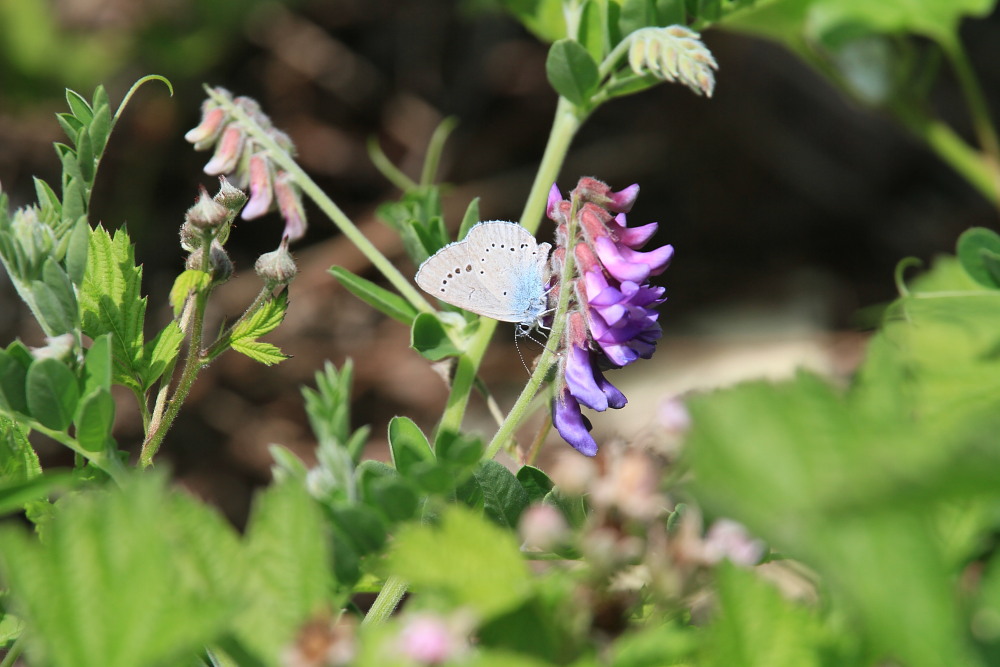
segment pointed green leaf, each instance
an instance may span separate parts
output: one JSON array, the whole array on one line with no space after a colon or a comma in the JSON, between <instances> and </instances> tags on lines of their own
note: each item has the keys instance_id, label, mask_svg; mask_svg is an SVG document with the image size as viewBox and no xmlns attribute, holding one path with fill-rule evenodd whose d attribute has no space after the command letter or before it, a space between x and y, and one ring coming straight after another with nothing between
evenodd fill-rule
<instances>
[{"instance_id":1,"label":"pointed green leaf","mask_svg":"<svg viewBox=\"0 0 1000 667\"><path fill-rule=\"evenodd\" d=\"M44 283L52 290L53 294L58 300L68 322L71 326L59 333L69 332L76 328L76 322L78 311L76 295L72 282L64 269L50 256L44 264L42 276Z\"/></svg>"},{"instance_id":2,"label":"pointed green leaf","mask_svg":"<svg viewBox=\"0 0 1000 667\"><path fill-rule=\"evenodd\" d=\"M69 235L64 263L70 280L77 287L81 287L85 275L91 230L84 217L77 221Z\"/></svg>"},{"instance_id":3,"label":"pointed green leaf","mask_svg":"<svg viewBox=\"0 0 1000 667\"><path fill-rule=\"evenodd\" d=\"M53 288L41 281L34 281L31 285L31 295L35 306L34 311L44 332L51 337L58 336L73 331L74 327L73 317L67 310L62 300Z\"/></svg>"},{"instance_id":4,"label":"pointed green leaf","mask_svg":"<svg viewBox=\"0 0 1000 667\"><path fill-rule=\"evenodd\" d=\"M610 49L611 39L611 29L617 22L612 16L618 14L619 6L617 2L606 2L602 0L585 0L581 6L581 15L578 33L577 42L583 46L595 62L600 62Z\"/></svg>"},{"instance_id":5,"label":"pointed green leaf","mask_svg":"<svg viewBox=\"0 0 1000 667\"><path fill-rule=\"evenodd\" d=\"M598 84L598 67L586 49L577 42L567 39L563 39L554 43L550 48L546 63L546 72L550 83L557 93L575 105L581 107L587 105Z\"/></svg>"},{"instance_id":6,"label":"pointed green leaf","mask_svg":"<svg viewBox=\"0 0 1000 667\"><path fill-rule=\"evenodd\" d=\"M198 270L184 270L175 280L170 292L169 301L173 309L174 316L179 317L186 301L192 292L199 292L205 289L211 284L212 278L209 273Z\"/></svg>"},{"instance_id":7,"label":"pointed green leaf","mask_svg":"<svg viewBox=\"0 0 1000 667\"><path fill-rule=\"evenodd\" d=\"M434 454L426 437L417 425L407 417L396 416L390 421L388 429L388 438L393 462L396 469L401 475L406 476L416 463L434 461Z\"/></svg>"},{"instance_id":8,"label":"pointed green leaf","mask_svg":"<svg viewBox=\"0 0 1000 667\"><path fill-rule=\"evenodd\" d=\"M69 139L75 144L81 132L85 127L84 123L69 113L60 113L55 115L58 122Z\"/></svg>"},{"instance_id":9,"label":"pointed green leaf","mask_svg":"<svg viewBox=\"0 0 1000 667\"><path fill-rule=\"evenodd\" d=\"M66 100L74 116L85 124L89 124L93 116L93 111L88 101L76 92L66 88Z\"/></svg>"},{"instance_id":10,"label":"pointed green leaf","mask_svg":"<svg viewBox=\"0 0 1000 667\"><path fill-rule=\"evenodd\" d=\"M35 190L38 203L41 208L51 207L57 214L61 214L62 205L61 201L49 184L41 178L34 177Z\"/></svg>"},{"instance_id":11,"label":"pointed green leaf","mask_svg":"<svg viewBox=\"0 0 1000 667\"><path fill-rule=\"evenodd\" d=\"M94 117L88 129L88 134L93 147L94 156L96 160L100 160L105 149L111 130L110 108L105 105L95 109Z\"/></svg>"},{"instance_id":12,"label":"pointed green leaf","mask_svg":"<svg viewBox=\"0 0 1000 667\"><path fill-rule=\"evenodd\" d=\"M91 107L95 112L99 112L103 106L103 108L109 108L109 99L105 88L103 85L99 84L95 89L92 102Z\"/></svg>"},{"instance_id":13,"label":"pointed green leaf","mask_svg":"<svg viewBox=\"0 0 1000 667\"><path fill-rule=\"evenodd\" d=\"M439 430L435 438L434 449L436 456L439 461L457 465L463 467L475 465L482 457L484 446L482 440L476 437L456 433L446 430Z\"/></svg>"},{"instance_id":14,"label":"pointed green leaf","mask_svg":"<svg viewBox=\"0 0 1000 667\"><path fill-rule=\"evenodd\" d=\"M421 313L413 320L411 332L411 346L423 356L432 361L439 361L450 356L458 356L460 352L451 341L441 321L437 315L429 313Z\"/></svg>"},{"instance_id":15,"label":"pointed green leaf","mask_svg":"<svg viewBox=\"0 0 1000 667\"><path fill-rule=\"evenodd\" d=\"M161 377L164 373L175 361L184 338L184 333L180 328L176 321L170 321L157 335L153 340L145 344L143 357L144 367L142 374L142 383L144 388L148 388Z\"/></svg>"},{"instance_id":16,"label":"pointed green leaf","mask_svg":"<svg viewBox=\"0 0 1000 667\"><path fill-rule=\"evenodd\" d=\"M75 223L80 219L86 217L87 203L84 180L77 175L64 187L62 200L63 204L62 211L63 220Z\"/></svg>"},{"instance_id":17,"label":"pointed green leaf","mask_svg":"<svg viewBox=\"0 0 1000 667\"><path fill-rule=\"evenodd\" d=\"M483 492L485 515L500 525L513 529L517 527L521 514L528 505L530 501L528 494L515 477L507 468L493 460L487 460L473 473Z\"/></svg>"},{"instance_id":18,"label":"pointed green leaf","mask_svg":"<svg viewBox=\"0 0 1000 667\"><path fill-rule=\"evenodd\" d=\"M93 143L91 138L88 132L85 131L80 133L76 146L77 150L77 160L82 178L87 185L92 184L96 175L95 155Z\"/></svg>"},{"instance_id":19,"label":"pointed green leaf","mask_svg":"<svg viewBox=\"0 0 1000 667\"><path fill-rule=\"evenodd\" d=\"M68 368L56 359L41 359L34 362L28 370L26 380L26 393L27 405L32 417L44 426L59 431L65 430L71 424L79 399L79 389L76 378Z\"/></svg>"},{"instance_id":20,"label":"pointed green leaf","mask_svg":"<svg viewBox=\"0 0 1000 667\"><path fill-rule=\"evenodd\" d=\"M281 352L280 348L268 343L243 339L231 342L231 349L247 356L254 360L269 366L279 363L291 357Z\"/></svg>"},{"instance_id":21,"label":"pointed green leaf","mask_svg":"<svg viewBox=\"0 0 1000 667\"><path fill-rule=\"evenodd\" d=\"M101 386L95 389L80 402L76 419L76 439L87 452L101 452L107 449L115 414L115 402L109 390Z\"/></svg>"},{"instance_id":22,"label":"pointed green leaf","mask_svg":"<svg viewBox=\"0 0 1000 667\"><path fill-rule=\"evenodd\" d=\"M480 219L480 197L475 197L470 202L463 217L457 236L457 240L463 240L467 235L472 226L478 223Z\"/></svg>"},{"instance_id":23,"label":"pointed green leaf","mask_svg":"<svg viewBox=\"0 0 1000 667\"><path fill-rule=\"evenodd\" d=\"M384 314L408 325L412 322L417 313L416 309L407 301L400 296L350 272L342 267L333 266L328 270L348 291L366 303Z\"/></svg>"}]
</instances>

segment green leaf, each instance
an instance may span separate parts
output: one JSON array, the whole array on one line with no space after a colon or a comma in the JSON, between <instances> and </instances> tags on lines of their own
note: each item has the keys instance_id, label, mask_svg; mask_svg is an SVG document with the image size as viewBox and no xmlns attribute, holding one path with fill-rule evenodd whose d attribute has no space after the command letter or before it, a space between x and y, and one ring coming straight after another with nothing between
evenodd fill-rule
<instances>
[{"instance_id":1,"label":"green leaf","mask_svg":"<svg viewBox=\"0 0 1000 667\"><path fill-rule=\"evenodd\" d=\"M657 25L663 26L676 25L683 25L687 24L684 0L656 0Z\"/></svg>"},{"instance_id":2,"label":"green leaf","mask_svg":"<svg viewBox=\"0 0 1000 667\"><path fill-rule=\"evenodd\" d=\"M524 465L516 472L516 477L518 481L527 494L530 503L534 503L541 502L550 491L554 488L554 484L547 474L534 466Z\"/></svg>"},{"instance_id":3,"label":"green leaf","mask_svg":"<svg viewBox=\"0 0 1000 667\"><path fill-rule=\"evenodd\" d=\"M28 479L0 479L0 516L22 511L27 504L37 500L45 498L56 491L71 488L74 478L73 474L67 470L62 472L50 472L32 477Z\"/></svg>"},{"instance_id":4,"label":"green leaf","mask_svg":"<svg viewBox=\"0 0 1000 667\"><path fill-rule=\"evenodd\" d=\"M88 395L95 389L101 388L110 390L111 382L111 348L110 333L96 338L86 352L84 364L84 378L83 395Z\"/></svg>"},{"instance_id":5,"label":"green leaf","mask_svg":"<svg viewBox=\"0 0 1000 667\"><path fill-rule=\"evenodd\" d=\"M29 442L27 435L28 429L12 419L0 415L0 479L6 480L12 483L32 479L42 474L42 469L37 455Z\"/></svg>"},{"instance_id":6,"label":"green leaf","mask_svg":"<svg viewBox=\"0 0 1000 667\"><path fill-rule=\"evenodd\" d=\"M46 261L43 267L42 277L45 284L50 289L52 294L57 300L65 322L70 325L58 333L65 333L73 331L76 327L78 308L75 291L72 283L66 272L56 260L50 257Z\"/></svg>"},{"instance_id":7,"label":"green leaf","mask_svg":"<svg viewBox=\"0 0 1000 667\"><path fill-rule=\"evenodd\" d=\"M109 390L103 387L97 387L80 402L75 422L76 426L76 438L82 448L89 452L101 452L107 449L115 414L115 402Z\"/></svg>"},{"instance_id":8,"label":"green leaf","mask_svg":"<svg viewBox=\"0 0 1000 667\"><path fill-rule=\"evenodd\" d=\"M389 422L388 433L389 444L393 462L396 470L405 477L412 469L416 463L434 461L435 456L426 437L417 425L407 417L396 416Z\"/></svg>"},{"instance_id":9,"label":"green leaf","mask_svg":"<svg viewBox=\"0 0 1000 667\"><path fill-rule=\"evenodd\" d=\"M85 219L87 210L87 195L85 191L85 184L79 177L75 177L63 188L62 207L62 212L63 220L74 224L80 220ZM73 164L75 164L75 157Z\"/></svg>"},{"instance_id":10,"label":"green leaf","mask_svg":"<svg viewBox=\"0 0 1000 667\"><path fill-rule=\"evenodd\" d=\"M192 292L199 292L205 290L211 285L212 279L211 274L198 270L189 269L179 274L175 280L170 292L169 301L173 309L174 317L179 317L185 303Z\"/></svg>"},{"instance_id":11,"label":"green leaf","mask_svg":"<svg viewBox=\"0 0 1000 667\"><path fill-rule=\"evenodd\" d=\"M37 199L39 206L43 209L50 208L60 215L62 206L61 201L49 184L41 178L34 177L34 181Z\"/></svg>"},{"instance_id":12,"label":"green leaf","mask_svg":"<svg viewBox=\"0 0 1000 667\"><path fill-rule=\"evenodd\" d=\"M554 43L550 48L546 62L546 71L549 82L557 93L578 107L584 107L589 103L591 95L596 91L598 80L598 67L586 49L577 42L567 39L563 39Z\"/></svg>"},{"instance_id":13,"label":"green leaf","mask_svg":"<svg viewBox=\"0 0 1000 667\"><path fill-rule=\"evenodd\" d=\"M415 517L420 506L420 500L414 490L403 480L396 476L390 477L374 477L369 480L366 490L366 496L371 507L377 509L387 520L390 524L408 520Z\"/></svg>"},{"instance_id":14,"label":"green leaf","mask_svg":"<svg viewBox=\"0 0 1000 667\"><path fill-rule=\"evenodd\" d=\"M467 207L458 231L457 240L463 240L467 235L470 229L480 221L480 198L476 197L472 199Z\"/></svg>"},{"instance_id":15,"label":"green leaf","mask_svg":"<svg viewBox=\"0 0 1000 667\"><path fill-rule=\"evenodd\" d=\"M657 25L657 11L654 0L623 0L619 20L619 24L622 36L626 36L638 29Z\"/></svg>"},{"instance_id":16,"label":"green leaf","mask_svg":"<svg viewBox=\"0 0 1000 667\"><path fill-rule=\"evenodd\" d=\"M29 413L26 395L26 378L29 364L26 364L10 351L0 350L0 405L8 412L15 412L28 415Z\"/></svg>"},{"instance_id":17,"label":"green leaf","mask_svg":"<svg viewBox=\"0 0 1000 667\"><path fill-rule=\"evenodd\" d=\"M333 266L328 270L348 291L366 303L384 314L408 325L412 322L417 313L416 309L407 301L398 295L387 290L366 279L362 278L339 266Z\"/></svg>"},{"instance_id":18,"label":"green leaf","mask_svg":"<svg viewBox=\"0 0 1000 667\"><path fill-rule=\"evenodd\" d=\"M145 344L143 357L144 367L142 374L142 385L145 390L151 387L166 371L176 360L181 344L184 339L184 333L176 321L171 321L160 331L154 339Z\"/></svg>"},{"instance_id":19,"label":"green leaf","mask_svg":"<svg viewBox=\"0 0 1000 667\"><path fill-rule=\"evenodd\" d=\"M76 377L66 366L56 359L43 359L34 361L28 370L26 380L26 393L27 405L32 417L44 426L59 431L65 430L72 421L80 396Z\"/></svg>"},{"instance_id":20,"label":"green leaf","mask_svg":"<svg viewBox=\"0 0 1000 667\"><path fill-rule=\"evenodd\" d=\"M300 484L286 483L272 486L256 498L247 530L248 570L246 574L251 578L245 592L252 594L245 600L246 608L237 620L238 635L245 645L264 658L267 664L277 664L280 650L292 642L298 629L315 613L329 604L328 593L332 585L329 568L331 557L328 539L319 505L312 499Z\"/></svg>"},{"instance_id":21,"label":"green leaf","mask_svg":"<svg viewBox=\"0 0 1000 667\"><path fill-rule=\"evenodd\" d=\"M74 116L84 124L89 124L93 116L93 111L87 100L74 91L66 88L66 100Z\"/></svg>"},{"instance_id":22,"label":"green leaf","mask_svg":"<svg viewBox=\"0 0 1000 667\"><path fill-rule=\"evenodd\" d=\"M546 42L550 42L567 36L562 2L525 0L501 0L501 4L514 15L532 32L540 39Z\"/></svg>"},{"instance_id":23,"label":"green leaf","mask_svg":"<svg viewBox=\"0 0 1000 667\"><path fill-rule=\"evenodd\" d=\"M162 475L147 474L128 480L121 489L88 491L68 496L59 502L43 542L21 529L8 527L0 533L0 562L15 605L32 631L26 647L29 662L57 667L132 667L136 665L178 664L200 653L247 601L235 587L246 576L233 530L216 514L183 493L167 491ZM120 585L123 572L143 585ZM291 562L283 562L282 567L295 567Z\"/></svg>"},{"instance_id":24,"label":"green leaf","mask_svg":"<svg viewBox=\"0 0 1000 667\"><path fill-rule=\"evenodd\" d=\"M383 547L387 538L385 524L375 510L364 505L351 505L339 503L329 509L329 516L339 535L346 540L356 554L363 556L377 551Z\"/></svg>"},{"instance_id":25,"label":"green leaf","mask_svg":"<svg viewBox=\"0 0 1000 667\"><path fill-rule=\"evenodd\" d=\"M69 139L75 144L81 131L85 127L84 123L71 114L67 113L60 113L55 115L58 122Z\"/></svg>"},{"instance_id":26,"label":"green leaf","mask_svg":"<svg viewBox=\"0 0 1000 667\"><path fill-rule=\"evenodd\" d=\"M608 53L613 40L616 44L620 35L615 35L618 39L614 39L611 33L611 24L615 22L611 15L618 13L619 6L617 2L606 2L602 0L585 0L581 6L581 15L577 41L583 46L595 62L601 62Z\"/></svg>"},{"instance_id":27,"label":"green leaf","mask_svg":"<svg viewBox=\"0 0 1000 667\"><path fill-rule=\"evenodd\" d=\"M147 299L139 294L143 269L135 264L134 250L127 233L122 228L116 231L113 238L100 225L91 233L87 266L79 295L79 304L83 331L93 339L111 332L115 382L137 387L143 368L143 326Z\"/></svg>"},{"instance_id":28,"label":"green leaf","mask_svg":"<svg viewBox=\"0 0 1000 667\"><path fill-rule=\"evenodd\" d=\"M996 232L983 227L975 227L967 230L961 234L957 242L957 256L966 272L981 285L995 289L1000 287L1000 237Z\"/></svg>"},{"instance_id":29,"label":"green leaf","mask_svg":"<svg viewBox=\"0 0 1000 667\"><path fill-rule=\"evenodd\" d=\"M233 341L244 339L255 339L272 331L280 325L287 311L288 305L287 291L282 291L277 296L267 299L257 310L235 325L230 335Z\"/></svg>"},{"instance_id":30,"label":"green leaf","mask_svg":"<svg viewBox=\"0 0 1000 667\"><path fill-rule=\"evenodd\" d=\"M279 348L269 343L249 340L240 340L231 342L231 348L235 351L240 353L254 360L269 366L279 363L291 357L281 352Z\"/></svg>"},{"instance_id":31,"label":"green leaf","mask_svg":"<svg viewBox=\"0 0 1000 667\"><path fill-rule=\"evenodd\" d=\"M448 506L443 511L438 525L406 525L396 536L388 561L388 571L410 582L413 591L419 595L441 596L452 605L472 607L484 621L519 605L529 594L531 580L515 539L511 533L485 521L470 511L457 506Z\"/></svg>"},{"instance_id":32,"label":"green leaf","mask_svg":"<svg viewBox=\"0 0 1000 667\"><path fill-rule=\"evenodd\" d=\"M445 430L439 430L435 439L434 450L438 461L463 467L472 466L478 463L482 457L484 446L482 440L478 438Z\"/></svg>"},{"instance_id":33,"label":"green leaf","mask_svg":"<svg viewBox=\"0 0 1000 667\"><path fill-rule=\"evenodd\" d=\"M76 223L70 233L66 249L65 262L66 270L71 281L77 287L81 286L85 275L91 231L86 219L81 218Z\"/></svg>"},{"instance_id":34,"label":"green leaf","mask_svg":"<svg viewBox=\"0 0 1000 667\"><path fill-rule=\"evenodd\" d=\"M432 361L439 361L448 357L458 356L460 352L452 342L439 316L431 313L420 313L413 319L411 333L411 346L423 356Z\"/></svg>"},{"instance_id":35,"label":"green leaf","mask_svg":"<svg viewBox=\"0 0 1000 667\"><path fill-rule=\"evenodd\" d=\"M99 107L95 107L94 117L88 129L88 135L92 145L95 159L99 161L105 149L111 130L111 125L110 110L107 104Z\"/></svg>"},{"instance_id":36,"label":"green leaf","mask_svg":"<svg viewBox=\"0 0 1000 667\"><path fill-rule=\"evenodd\" d=\"M507 468L493 460L487 460L472 473L483 491L484 511L487 516L498 524L515 530L521 515L530 502L528 494L516 478Z\"/></svg>"}]
</instances>

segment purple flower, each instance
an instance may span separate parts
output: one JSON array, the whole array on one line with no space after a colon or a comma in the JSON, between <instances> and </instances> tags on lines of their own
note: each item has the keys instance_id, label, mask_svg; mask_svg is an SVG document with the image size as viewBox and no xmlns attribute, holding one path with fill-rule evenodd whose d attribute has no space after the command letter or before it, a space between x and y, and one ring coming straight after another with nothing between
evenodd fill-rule
<instances>
[{"instance_id":1,"label":"purple flower","mask_svg":"<svg viewBox=\"0 0 1000 667\"><path fill-rule=\"evenodd\" d=\"M597 443L590 434L590 423L582 413L582 406L599 411L623 408L627 398L603 376L602 369L625 366L641 358L650 358L662 333L656 308L665 301L664 288L648 284L648 279L663 272L673 258L673 246L666 245L647 251L640 250L656 233L658 225L653 223L631 228L627 226L625 213L631 210L638 193L638 184L615 193L605 184L592 178L582 178L569 199L564 201L555 185L550 192L546 210L548 217L557 223L557 248L552 257L553 273L559 276L568 252L572 251L575 259L574 294L561 347L563 354L557 381L557 394L553 404L553 424L564 439L581 453L592 457L597 451ZM568 237L572 215L576 216L576 231L573 238Z\"/></svg>"}]
</instances>

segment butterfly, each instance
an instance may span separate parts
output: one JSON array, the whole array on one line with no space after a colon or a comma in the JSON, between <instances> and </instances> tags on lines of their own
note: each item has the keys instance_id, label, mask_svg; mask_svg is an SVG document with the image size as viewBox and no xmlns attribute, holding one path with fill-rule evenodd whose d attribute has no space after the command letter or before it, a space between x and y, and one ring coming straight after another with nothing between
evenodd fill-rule
<instances>
[{"instance_id":1,"label":"butterfly","mask_svg":"<svg viewBox=\"0 0 1000 667\"><path fill-rule=\"evenodd\" d=\"M423 290L443 301L473 313L501 321L518 323L518 333L526 334L547 311L548 256L551 246L547 243L539 243L529 231L517 223L505 221L484 221L473 226L463 240L448 244L422 263L414 279Z\"/></svg>"}]
</instances>

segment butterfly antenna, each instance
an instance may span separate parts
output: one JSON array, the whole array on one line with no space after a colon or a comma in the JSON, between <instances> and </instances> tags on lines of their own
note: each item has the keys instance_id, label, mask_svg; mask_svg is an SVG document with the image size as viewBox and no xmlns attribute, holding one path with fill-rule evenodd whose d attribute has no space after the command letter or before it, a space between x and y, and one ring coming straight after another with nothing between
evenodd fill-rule
<instances>
[{"instance_id":1,"label":"butterfly antenna","mask_svg":"<svg viewBox=\"0 0 1000 667\"><path fill-rule=\"evenodd\" d=\"M523 367L524 367L529 377L531 376L531 372L526 363L522 353L520 349L518 340L521 336L516 332L514 342L515 340L515 346Z\"/></svg>"}]
</instances>

